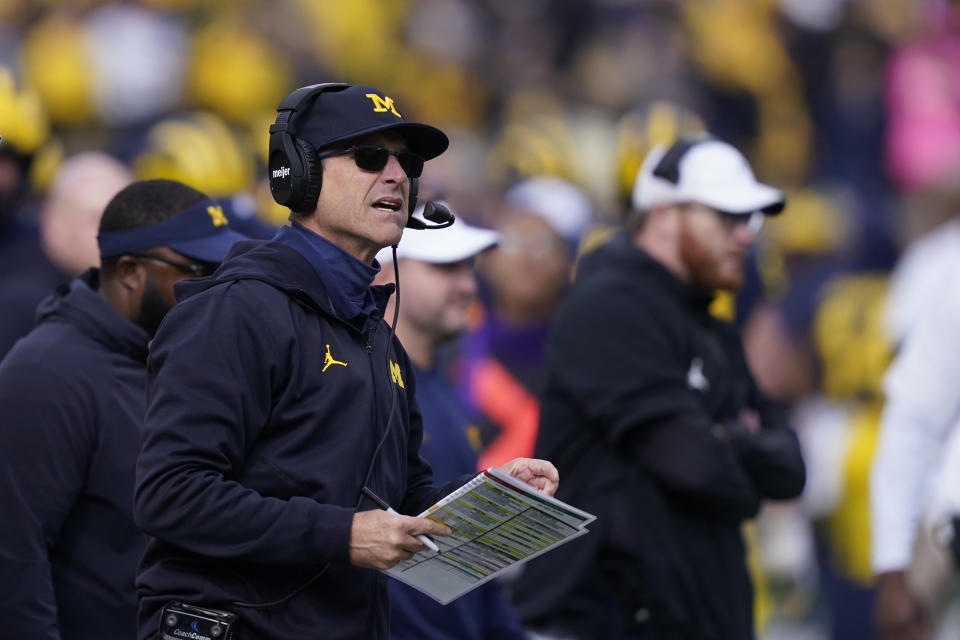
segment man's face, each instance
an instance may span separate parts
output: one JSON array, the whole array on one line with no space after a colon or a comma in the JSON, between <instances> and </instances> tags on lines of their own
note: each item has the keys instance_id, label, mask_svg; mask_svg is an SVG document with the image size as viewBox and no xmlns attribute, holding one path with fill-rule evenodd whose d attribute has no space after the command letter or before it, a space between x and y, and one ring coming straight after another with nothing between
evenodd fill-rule
<instances>
[{"instance_id":1,"label":"man's face","mask_svg":"<svg viewBox=\"0 0 960 640\"><path fill-rule=\"evenodd\" d=\"M457 336L468 327L468 309L477 292L477 285L471 260L445 264L433 264L417 260L403 258L399 263L402 292L400 312L409 331L415 331L437 344Z\"/></svg>"},{"instance_id":2,"label":"man's face","mask_svg":"<svg viewBox=\"0 0 960 640\"><path fill-rule=\"evenodd\" d=\"M680 257L689 274L691 282L707 290L732 290L739 287L743 278L743 266L746 255L755 237L748 225L749 216L732 216L697 203L681 205L681 214L679 236L679 247Z\"/></svg>"},{"instance_id":3,"label":"man's face","mask_svg":"<svg viewBox=\"0 0 960 640\"><path fill-rule=\"evenodd\" d=\"M516 317L539 317L552 310L569 283L570 259L563 239L555 233L547 222L539 216L518 212L511 212L506 215L498 227L501 237L498 247L485 256L481 265L483 274L490 282L497 305L504 312Z\"/></svg>"},{"instance_id":4,"label":"man's face","mask_svg":"<svg viewBox=\"0 0 960 640\"><path fill-rule=\"evenodd\" d=\"M183 265L192 264L203 264L165 247L160 247L147 250L139 254L138 260L146 271L146 276L140 300L139 309L135 322L147 332L151 337L155 334L167 312L177 303L173 290L174 284L184 278L197 276L185 269L163 261L166 260ZM214 265L203 265L210 268Z\"/></svg>"},{"instance_id":5,"label":"man's face","mask_svg":"<svg viewBox=\"0 0 960 640\"><path fill-rule=\"evenodd\" d=\"M410 181L395 156L391 156L381 171L365 171L356 165L352 152L323 158L323 176L316 214L311 219L322 235L364 262L370 263L381 248L399 243L408 215ZM342 143L344 147L354 144L376 145L395 151L406 150L406 143L400 134L393 132L380 132Z\"/></svg>"}]
</instances>

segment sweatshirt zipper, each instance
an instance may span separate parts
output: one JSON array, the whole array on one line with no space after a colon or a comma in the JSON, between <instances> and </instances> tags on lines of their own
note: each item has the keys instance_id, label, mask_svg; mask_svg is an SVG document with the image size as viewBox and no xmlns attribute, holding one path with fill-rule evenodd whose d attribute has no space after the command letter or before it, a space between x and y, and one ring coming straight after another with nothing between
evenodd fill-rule
<instances>
[{"instance_id":1,"label":"sweatshirt zipper","mask_svg":"<svg viewBox=\"0 0 960 640\"><path fill-rule=\"evenodd\" d=\"M368 354L372 353L372 348L377 328L380 323L376 323L371 326L367 331L365 348Z\"/></svg>"}]
</instances>

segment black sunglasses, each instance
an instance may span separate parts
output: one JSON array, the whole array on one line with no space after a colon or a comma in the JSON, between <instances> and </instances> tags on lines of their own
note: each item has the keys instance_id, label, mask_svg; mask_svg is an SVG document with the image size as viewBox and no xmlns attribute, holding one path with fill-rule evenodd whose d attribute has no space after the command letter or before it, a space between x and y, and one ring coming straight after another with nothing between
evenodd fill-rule
<instances>
[{"instance_id":1,"label":"black sunglasses","mask_svg":"<svg viewBox=\"0 0 960 640\"><path fill-rule=\"evenodd\" d=\"M170 260L159 256L137 253L130 253L131 257L156 261L172 266L187 274L199 277L211 275L216 270L217 266L215 263L188 263Z\"/></svg>"},{"instance_id":2,"label":"black sunglasses","mask_svg":"<svg viewBox=\"0 0 960 640\"><path fill-rule=\"evenodd\" d=\"M408 178L419 178L422 173L424 161L419 155L408 151L393 151L376 145L354 145L349 147L330 151L318 154L318 159L344 154L349 152L353 152L355 164L362 170L373 172L380 172L386 165L390 156L395 156Z\"/></svg>"}]
</instances>

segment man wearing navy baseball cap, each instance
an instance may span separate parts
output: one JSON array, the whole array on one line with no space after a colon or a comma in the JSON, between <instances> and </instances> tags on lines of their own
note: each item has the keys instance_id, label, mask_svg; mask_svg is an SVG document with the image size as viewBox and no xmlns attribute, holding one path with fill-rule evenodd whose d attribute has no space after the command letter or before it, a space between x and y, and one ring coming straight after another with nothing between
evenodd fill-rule
<instances>
[{"instance_id":1,"label":"man wearing navy baseball cap","mask_svg":"<svg viewBox=\"0 0 960 640\"><path fill-rule=\"evenodd\" d=\"M130 184L114 196L104 210L99 227L100 266L63 285L37 308L38 326L17 343L0 365L0 447L5 457L5 470L0 476L0 497L5 521L0 530L0 583L11 586L0 600L0 626L9 637L57 638L134 637L137 602L133 584L144 541L132 517L134 469L145 405L145 383L148 343L165 314L174 304L173 284L183 278L210 274L239 235L229 230L216 206L203 194L176 181L154 180Z\"/></svg>"},{"instance_id":2,"label":"man wearing navy baseball cap","mask_svg":"<svg viewBox=\"0 0 960 640\"><path fill-rule=\"evenodd\" d=\"M386 638L388 633L387 579L380 571L427 549L426 537L451 535L445 524L413 516L471 477L467 474L435 487L429 465L418 455L423 435L413 365L383 317L393 285L371 285L379 269L378 250L399 243L413 206L424 162L441 154L449 143L440 129L407 120L394 98L370 86L323 84L299 88L282 101L270 131L268 173L273 198L291 210L290 221L267 243L237 245L213 279L192 283L166 320L151 347L148 381L149 402L137 470L134 511L138 524L150 536L138 578L140 601L139 638L204 636L216 619L217 636L228 632L262 640L296 638ZM517 459L500 468L552 494L559 478L548 461ZM369 496L393 509L379 509Z\"/></svg>"}]
</instances>

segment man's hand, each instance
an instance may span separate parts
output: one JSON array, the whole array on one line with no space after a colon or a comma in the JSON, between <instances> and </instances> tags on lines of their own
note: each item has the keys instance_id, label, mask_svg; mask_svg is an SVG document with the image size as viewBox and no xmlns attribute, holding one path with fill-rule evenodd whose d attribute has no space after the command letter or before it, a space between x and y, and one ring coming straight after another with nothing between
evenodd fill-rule
<instances>
[{"instance_id":1,"label":"man's hand","mask_svg":"<svg viewBox=\"0 0 960 640\"><path fill-rule=\"evenodd\" d=\"M525 458L517 458L497 468L502 472L519 479L536 488L545 494L551 496L555 494L559 483L559 473L552 463L545 460Z\"/></svg>"},{"instance_id":2,"label":"man's hand","mask_svg":"<svg viewBox=\"0 0 960 640\"><path fill-rule=\"evenodd\" d=\"M428 519L401 515L377 509L354 513L351 529L349 544L349 555L351 564L380 570L389 569L399 562L410 558L417 552L426 549L425 545L414 536L421 534L443 536L453 535L451 529L445 525Z\"/></svg>"},{"instance_id":3,"label":"man's hand","mask_svg":"<svg viewBox=\"0 0 960 640\"><path fill-rule=\"evenodd\" d=\"M925 612L909 590L904 571L894 571L878 575L873 615L875 629L879 640L928 640L931 636L929 625Z\"/></svg>"}]
</instances>

